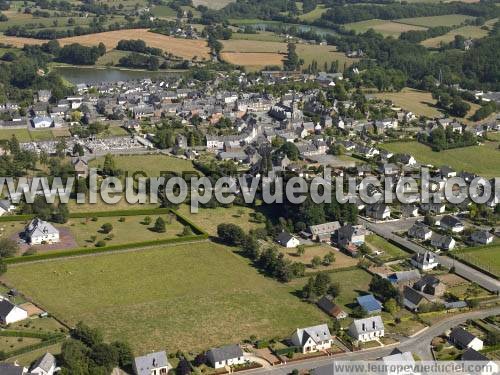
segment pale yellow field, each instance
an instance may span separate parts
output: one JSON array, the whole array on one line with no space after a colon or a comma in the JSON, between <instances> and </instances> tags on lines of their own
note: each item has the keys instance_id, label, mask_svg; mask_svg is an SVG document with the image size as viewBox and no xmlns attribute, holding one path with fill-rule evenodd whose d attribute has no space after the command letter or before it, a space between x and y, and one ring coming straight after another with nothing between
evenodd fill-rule
<instances>
[{"instance_id":1,"label":"pale yellow field","mask_svg":"<svg viewBox=\"0 0 500 375\"><path fill-rule=\"evenodd\" d=\"M375 19L370 20L350 23L349 23L344 26L349 30L353 30L358 33L363 33L371 29L385 36L390 36L397 37L403 32L414 30L426 30L426 27L419 26L406 24L383 20Z\"/></svg>"},{"instance_id":2,"label":"pale yellow field","mask_svg":"<svg viewBox=\"0 0 500 375\"><path fill-rule=\"evenodd\" d=\"M478 26L464 26L453 30L444 35L424 40L420 43L426 47L438 47L442 44L446 44L452 42L456 35L461 35L466 38L477 39L482 38L488 35L488 31L482 29Z\"/></svg>"},{"instance_id":3,"label":"pale yellow field","mask_svg":"<svg viewBox=\"0 0 500 375\"><path fill-rule=\"evenodd\" d=\"M114 49L119 41L123 39L141 39L145 41L148 46L161 49L180 57L190 59L196 56L199 58L208 58L209 52L206 41L202 40L193 40L176 38L151 32L146 29L131 29L127 30L119 30L59 39L61 45L66 45L74 43L79 43L83 45L92 46L96 45L102 41L108 50ZM41 44L48 41L28 38L9 37L1 35L0 42L13 45L17 47L21 47L25 44Z\"/></svg>"},{"instance_id":4,"label":"pale yellow field","mask_svg":"<svg viewBox=\"0 0 500 375\"><path fill-rule=\"evenodd\" d=\"M223 52L221 56L223 60L231 64L242 66L250 70L258 70L263 68L266 66L281 66L283 62L284 54L272 53L264 53L252 52L248 53L236 52Z\"/></svg>"}]
</instances>

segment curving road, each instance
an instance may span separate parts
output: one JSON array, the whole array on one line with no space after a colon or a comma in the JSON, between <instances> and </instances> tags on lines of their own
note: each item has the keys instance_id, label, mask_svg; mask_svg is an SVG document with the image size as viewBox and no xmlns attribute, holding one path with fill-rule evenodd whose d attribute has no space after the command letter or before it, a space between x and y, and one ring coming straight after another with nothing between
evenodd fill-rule
<instances>
[{"instance_id":1,"label":"curving road","mask_svg":"<svg viewBox=\"0 0 500 375\"><path fill-rule=\"evenodd\" d=\"M396 347L403 351L409 351L417 355L423 360L432 360L432 356L430 350L430 344L433 338L439 335L453 327L463 323L468 319L473 319L484 318L491 315L496 315L500 314L500 306L488 309L472 311L447 318L440 321L412 337L402 340L401 343L380 348L345 353L329 357L316 358L277 366L270 368L263 368L245 371L245 374L262 374L285 375L289 374L294 369L303 370L307 370L328 364L335 360L373 360L390 354Z\"/></svg>"}]
</instances>

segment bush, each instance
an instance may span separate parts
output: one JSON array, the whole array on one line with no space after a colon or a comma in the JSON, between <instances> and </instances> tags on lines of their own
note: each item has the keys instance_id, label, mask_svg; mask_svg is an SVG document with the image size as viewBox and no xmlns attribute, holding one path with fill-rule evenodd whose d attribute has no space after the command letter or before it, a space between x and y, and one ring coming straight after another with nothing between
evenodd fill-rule
<instances>
[{"instance_id":1,"label":"bush","mask_svg":"<svg viewBox=\"0 0 500 375\"><path fill-rule=\"evenodd\" d=\"M106 242L104 240L100 240L94 245L97 247L104 247L106 246Z\"/></svg>"},{"instance_id":2,"label":"bush","mask_svg":"<svg viewBox=\"0 0 500 375\"><path fill-rule=\"evenodd\" d=\"M106 234L110 233L113 229L113 227L111 223L106 223L101 226L101 231Z\"/></svg>"}]
</instances>

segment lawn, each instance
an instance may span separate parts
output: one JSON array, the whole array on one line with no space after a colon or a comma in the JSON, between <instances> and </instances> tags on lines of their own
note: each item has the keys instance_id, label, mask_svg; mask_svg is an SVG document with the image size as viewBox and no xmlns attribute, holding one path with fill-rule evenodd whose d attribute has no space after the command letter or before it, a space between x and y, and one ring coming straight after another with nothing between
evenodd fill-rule
<instances>
[{"instance_id":1,"label":"lawn","mask_svg":"<svg viewBox=\"0 0 500 375\"><path fill-rule=\"evenodd\" d=\"M211 9L216 9L216 10L220 9L224 7L230 3L234 2L236 0L193 0L193 6L196 7L200 5L206 6L207 7Z\"/></svg>"},{"instance_id":2,"label":"lawn","mask_svg":"<svg viewBox=\"0 0 500 375\"><path fill-rule=\"evenodd\" d=\"M162 18L176 18L177 12L169 6L167 5L157 5L152 8L152 13L155 17Z\"/></svg>"},{"instance_id":3,"label":"lawn","mask_svg":"<svg viewBox=\"0 0 500 375\"><path fill-rule=\"evenodd\" d=\"M14 357L10 357L8 360L9 363L16 361L21 365L28 367L36 360L43 356L44 354L48 352L54 355L60 354L61 350L61 343L45 347L23 354Z\"/></svg>"},{"instance_id":4,"label":"lawn","mask_svg":"<svg viewBox=\"0 0 500 375\"><path fill-rule=\"evenodd\" d=\"M389 242L383 238L375 234L371 234L366 237L366 243L373 251L377 250L383 253L378 257L386 262L390 259L399 258L397 259L409 257L409 254L397 246Z\"/></svg>"},{"instance_id":5,"label":"lawn","mask_svg":"<svg viewBox=\"0 0 500 375\"><path fill-rule=\"evenodd\" d=\"M493 245L485 246L474 248L468 248L454 252L458 257L472 264L474 264L485 270L494 274L500 277L500 243L497 243Z\"/></svg>"},{"instance_id":6,"label":"lawn","mask_svg":"<svg viewBox=\"0 0 500 375\"><path fill-rule=\"evenodd\" d=\"M397 22L383 20L377 19L371 19L371 20L355 22L346 24L345 28L349 30L353 30L357 33L363 33L371 29L385 36L390 36L397 37L403 32L414 30L426 30L426 28L421 26L405 24Z\"/></svg>"},{"instance_id":7,"label":"lawn","mask_svg":"<svg viewBox=\"0 0 500 375\"><path fill-rule=\"evenodd\" d=\"M455 26L461 24L467 20L471 20L475 19L475 17L458 14L449 14L451 15L433 16L424 17L406 18L396 20L397 22L410 25L421 26L426 27L449 26Z\"/></svg>"},{"instance_id":8,"label":"lawn","mask_svg":"<svg viewBox=\"0 0 500 375\"><path fill-rule=\"evenodd\" d=\"M438 47L442 44L446 44L452 42L456 35L461 35L466 38L475 39L479 39L484 37L488 35L488 31L482 29L478 26L464 26L453 30L443 35L432 38L427 39L421 42L422 45L429 48L431 47L434 48Z\"/></svg>"},{"instance_id":9,"label":"lawn","mask_svg":"<svg viewBox=\"0 0 500 375\"><path fill-rule=\"evenodd\" d=\"M107 51L104 56L102 56L97 60L96 65L99 66L108 66L112 65L113 66L118 64L120 59L123 57L127 56L131 53L128 51L113 50L115 49Z\"/></svg>"},{"instance_id":10,"label":"lawn","mask_svg":"<svg viewBox=\"0 0 500 375\"><path fill-rule=\"evenodd\" d=\"M113 239L106 241L109 245L114 245L137 242L160 240L174 237L181 234L184 226L174 218L165 214L163 215L150 215L151 220L151 224L144 224L144 218L148 215L132 216L126 216L124 222L120 222L120 217L105 217L99 218L95 221L84 219L71 219L63 226L68 228L80 247L85 247L94 246L93 243L100 240L104 240L112 233ZM166 223L166 231L162 233L158 233L151 230L157 217L162 217ZM101 233L101 227L104 223L108 223L112 224L113 228L110 234ZM95 240L90 239L91 236L96 236Z\"/></svg>"},{"instance_id":11,"label":"lawn","mask_svg":"<svg viewBox=\"0 0 500 375\"><path fill-rule=\"evenodd\" d=\"M221 207L213 208L200 208L198 213L191 213L189 205L183 205L178 210L180 214L186 217L196 225L202 228L209 234L213 236L217 236L217 226L222 223L235 223L247 232L252 229L259 228L263 228L266 224L254 222L253 215L256 212L252 208L239 206L234 205L234 206L227 208Z\"/></svg>"},{"instance_id":12,"label":"lawn","mask_svg":"<svg viewBox=\"0 0 500 375\"><path fill-rule=\"evenodd\" d=\"M382 148L395 153L408 153L414 156L420 162L424 164L430 164L438 167L444 165L448 165L460 172L463 170L489 178L500 176L500 163L498 163L500 152L498 148L499 142L488 142L479 146L474 146L436 152L432 151L429 147L415 141L416 142L402 142L388 143L381 145Z\"/></svg>"},{"instance_id":13,"label":"lawn","mask_svg":"<svg viewBox=\"0 0 500 375\"><path fill-rule=\"evenodd\" d=\"M432 118L442 116L441 112L435 107L436 100L432 98L432 94L429 92L412 89L408 88L404 88L401 92L390 93L390 92L379 93L375 94L375 97L385 100L390 100L397 106L412 112L419 116L424 116Z\"/></svg>"},{"instance_id":14,"label":"lawn","mask_svg":"<svg viewBox=\"0 0 500 375\"><path fill-rule=\"evenodd\" d=\"M13 135L15 135L18 141L21 142L30 142L31 140L30 133L27 129L23 128L22 129L2 130L0 130L0 140L7 140L11 139Z\"/></svg>"},{"instance_id":15,"label":"lawn","mask_svg":"<svg viewBox=\"0 0 500 375\"><path fill-rule=\"evenodd\" d=\"M191 161L184 159L177 158L161 154L153 154L149 155L115 155L114 160L117 168L121 169L122 171L127 172L131 175L136 172L141 171L147 174L148 177L159 177L163 171L163 173L172 172L181 174L183 172L191 172L196 171ZM100 157L89 162L91 167L99 168L104 163L104 157Z\"/></svg>"},{"instance_id":16,"label":"lawn","mask_svg":"<svg viewBox=\"0 0 500 375\"><path fill-rule=\"evenodd\" d=\"M293 288L262 276L241 257L233 253L229 248L207 242L198 244L173 246L148 250L60 260L52 262L26 264L9 268L3 279L44 306L49 311L74 324L81 320L102 330L107 340L127 340L132 344L137 354L164 349L174 352L178 349L187 350L205 349L212 346L238 342L252 335L262 338L287 337L295 328L327 322L326 316L313 306L302 302L292 295Z\"/></svg>"},{"instance_id":17,"label":"lawn","mask_svg":"<svg viewBox=\"0 0 500 375\"><path fill-rule=\"evenodd\" d=\"M252 40L256 41L277 42L284 42L284 38L272 32L262 31L255 33L233 33L231 37L231 39L236 40Z\"/></svg>"},{"instance_id":18,"label":"lawn","mask_svg":"<svg viewBox=\"0 0 500 375\"><path fill-rule=\"evenodd\" d=\"M26 338L14 337L0 336L0 352L10 352L14 350L20 349L27 346L39 343L43 340L35 338Z\"/></svg>"},{"instance_id":19,"label":"lawn","mask_svg":"<svg viewBox=\"0 0 500 375\"><path fill-rule=\"evenodd\" d=\"M347 312L350 312L356 303L355 300L359 295L368 291L369 284L372 278L370 274L361 268L357 268L352 270L340 271L332 272L328 273L332 281L339 284L340 288L340 294L336 299L336 303L337 303L344 307ZM307 282L308 277L295 280L290 283L299 292Z\"/></svg>"}]
</instances>

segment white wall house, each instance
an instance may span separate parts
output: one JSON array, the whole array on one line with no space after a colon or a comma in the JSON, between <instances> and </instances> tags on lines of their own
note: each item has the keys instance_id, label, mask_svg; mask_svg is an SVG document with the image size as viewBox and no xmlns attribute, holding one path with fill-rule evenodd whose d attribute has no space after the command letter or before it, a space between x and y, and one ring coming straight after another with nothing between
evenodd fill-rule
<instances>
[{"instance_id":1,"label":"white wall house","mask_svg":"<svg viewBox=\"0 0 500 375\"><path fill-rule=\"evenodd\" d=\"M37 218L34 218L28 225L25 230L25 235L28 241L33 245L45 243L56 243L60 241L59 232L53 225L47 222Z\"/></svg>"},{"instance_id":2,"label":"white wall house","mask_svg":"<svg viewBox=\"0 0 500 375\"><path fill-rule=\"evenodd\" d=\"M207 353L207 358L211 366L216 369L223 368L227 366L232 366L246 363L242 349L237 345L228 345L218 348L214 348L210 349Z\"/></svg>"},{"instance_id":3,"label":"white wall house","mask_svg":"<svg viewBox=\"0 0 500 375\"><path fill-rule=\"evenodd\" d=\"M136 375L167 375L168 371L173 368L168 361L167 355L165 351L160 351L162 352L157 352L148 354L140 357L135 357L133 365L134 371Z\"/></svg>"},{"instance_id":4,"label":"white wall house","mask_svg":"<svg viewBox=\"0 0 500 375\"><path fill-rule=\"evenodd\" d=\"M47 375L53 375L56 369L56 361L54 356L50 353L46 353L34 363L30 369L30 374Z\"/></svg>"},{"instance_id":5,"label":"white wall house","mask_svg":"<svg viewBox=\"0 0 500 375\"><path fill-rule=\"evenodd\" d=\"M333 340L327 325L325 323L320 325L314 326L301 329L297 329L293 334L291 338L293 345L302 347L302 353L316 352L326 350L331 348Z\"/></svg>"},{"instance_id":6,"label":"white wall house","mask_svg":"<svg viewBox=\"0 0 500 375\"><path fill-rule=\"evenodd\" d=\"M24 320L28 318L28 312L25 310L15 305L5 298L0 301L0 322L4 324L9 324Z\"/></svg>"},{"instance_id":7,"label":"white wall house","mask_svg":"<svg viewBox=\"0 0 500 375\"><path fill-rule=\"evenodd\" d=\"M465 349L469 348L474 350L479 351L483 349L483 341L461 327L457 327L452 330L449 337L449 341L461 349Z\"/></svg>"},{"instance_id":8,"label":"white wall house","mask_svg":"<svg viewBox=\"0 0 500 375\"><path fill-rule=\"evenodd\" d=\"M286 232L282 232L277 236L276 241L279 244L284 247L289 248L294 248L300 245L300 241L297 238Z\"/></svg>"},{"instance_id":9,"label":"white wall house","mask_svg":"<svg viewBox=\"0 0 500 375\"><path fill-rule=\"evenodd\" d=\"M350 336L356 340L362 342L366 342L375 340L384 336L385 328L382 320L380 316L374 316L363 319L354 320L349 327L348 331Z\"/></svg>"}]
</instances>

